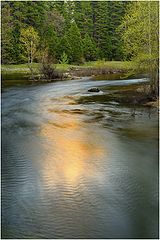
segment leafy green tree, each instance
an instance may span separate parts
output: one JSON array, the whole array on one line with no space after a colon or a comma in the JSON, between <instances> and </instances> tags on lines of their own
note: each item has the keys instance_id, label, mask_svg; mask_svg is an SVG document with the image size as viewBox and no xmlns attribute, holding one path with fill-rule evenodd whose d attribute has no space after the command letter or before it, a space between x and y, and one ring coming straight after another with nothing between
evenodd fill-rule
<instances>
[{"instance_id":1,"label":"leafy green tree","mask_svg":"<svg viewBox=\"0 0 160 240\"><path fill-rule=\"evenodd\" d=\"M34 29L33 27L29 27L26 29L22 29L21 31L21 35L20 39L24 46L25 51L25 55L27 55L28 59L28 63L32 63L35 58L37 50L37 49L39 42L39 38L38 34Z\"/></svg>"},{"instance_id":2,"label":"leafy green tree","mask_svg":"<svg viewBox=\"0 0 160 240\"><path fill-rule=\"evenodd\" d=\"M122 32L122 39L124 43L124 48L126 56L128 56L137 63L136 66L136 71L138 70L142 71L146 71L150 74L151 80L151 94L158 95L158 76L159 42L159 34L158 29L159 25L158 6L159 2L155 1L152 2L150 1L145 2L138 1L131 4L130 5L122 23L120 27L119 26L119 31Z\"/></svg>"}]
</instances>

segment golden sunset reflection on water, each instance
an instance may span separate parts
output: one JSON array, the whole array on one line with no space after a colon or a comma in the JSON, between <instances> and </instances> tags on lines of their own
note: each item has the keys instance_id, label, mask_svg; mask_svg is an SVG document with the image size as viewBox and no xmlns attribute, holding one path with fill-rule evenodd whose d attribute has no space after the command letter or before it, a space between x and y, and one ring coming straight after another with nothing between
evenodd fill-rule
<instances>
[{"instance_id":1,"label":"golden sunset reflection on water","mask_svg":"<svg viewBox=\"0 0 160 240\"><path fill-rule=\"evenodd\" d=\"M95 162L100 159L106 154L100 143L100 141L94 133L86 129L78 118L71 116L68 118L64 118L62 122L62 115L61 120L55 123L50 122L41 126L41 130L40 133L43 138L47 139L46 143L44 147L45 157L42 164L43 174L43 180L48 186L55 185L62 183L73 185L77 185L82 178L87 178L93 174L94 174Z\"/></svg>"}]
</instances>

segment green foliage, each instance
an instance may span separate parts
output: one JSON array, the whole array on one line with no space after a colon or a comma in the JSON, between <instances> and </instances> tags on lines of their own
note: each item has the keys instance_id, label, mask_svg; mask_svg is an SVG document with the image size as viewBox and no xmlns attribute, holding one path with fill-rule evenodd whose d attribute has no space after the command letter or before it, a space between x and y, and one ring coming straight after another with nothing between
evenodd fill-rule
<instances>
[{"instance_id":1,"label":"green foliage","mask_svg":"<svg viewBox=\"0 0 160 240\"><path fill-rule=\"evenodd\" d=\"M67 37L70 47L69 50L69 57L71 62L80 63L83 56L83 48L82 41L81 37L80 32L75 22L74 21L71 25L70 29L68 30Z\"/></svg>"},{"instance_id":2,"label":"green foliage","mask_svg":"<svg viewBox=\"0 0 160 240\"><path fill-rule=\"evenodd\" d=\"M86 35L84 34L88 34L92 37L93 27L92 10L91 1L75 1L74 15L74 19L79 29L80 29L81 35L83 37Z\"/></svg>"},{"instance_id":3,"label":"green foliage","mask_svg":"<svg viewBox=\"0 0 160 240\"><path fill-rule=\"evenodd\" d=\"M124 16L128 3L127 1L109 1L108 4L108 32L110 39L110 49L109 60L122 60L123 58L123 53L121 37L119 33L118 31L117 33L117 29L120 25Z\"/></svg>"},{"instance_id":4,"label":"green foliage","mask_svg":"<svg viewBox=\"0 0 160 240\"><path fill-rule=\"evenodd\" d=\"M29 27L26 29L22 28L21 30L21 34L20 39L24 46L25 52L25 54L28 58L28 63L32 63L35 58L37 50L37 49L39 42L39 38L38 34L34 29L33 27Z\"/></svg>"},{"instance_id":5,"label":"green foliage","mask_svg":"<svg viewBox=\"0 0 160 240\"><path fill-rule=\"evenodd\" d=\"M69 62L68 57L67 55L64 51L63 54L62 54L59 62L61 63L59 64L68 64L68 60Z\"/></svg>"},{"instance_id":6,"label":"green foliage","mask_svg":"<svg viewBox=\"0 0 160 240\"><path fill-rule=\"evenodd\" d=\"M12 58L13 46L12 41L13 43L12 26L13 26L12 21L13 20L11 14L11 9L8 3L3 3L2 8L2 14L3 16L1 24L2 30L1 28L2 32L1 38L2 44L2 51L1 53L2 63L12 63L13 59Z\"/></svg>"},{"instance_id":7,"label":"green foliage","mask_svg":"<svg viewBox=\"0 0 160 240\"><path fill-rule=\"evenodd\" d=\"M135 2L130 5L122 23L119 29L122 33L122 39L124 43L124 48L126 56L129 57L136 62L136 71L145 71L149 73L151 77L151 90L153 95L158 95L158 69L159 49L158 51L159 43L159 34L158 29L159 25L158 6L158 2L154 1L149 1L147 2Z\"/></svg>"},{"instance_id":8,"label":"green foliage","mask_svg":"<svg viewBox=\"0 0 160 240\"><path fill-rule=\"evenodd\" d=\"M99 58L102 59L108 59L110 54L111 49L110 38L109 34L108 33L108 28L109 24L108 17L109 16L108 9L108 2L106 1L102 2L98 2L98 1L94 3L93 8L95 20L94 25L94 30L93 35L94 33L94 38L97 44L97 46L99 49Z\"/></svg>"},{"instance_id":9,"label":"green foliage","mask_svg":"<svg viewBox=\"0 0 160 240\"><path fill-rule=\"evenodd\" d=\"M44 34L45 38L42 43L41 45L41 47L43 43L45 49L46 47L48 51L48 53L53 60L55 60L56 56L57 49L58 39L56 32L52 26L50 25L48 25L45 30Z\"/></svg>"},{"instance_id":10,"label":"green foliage","mask_svg":"<svg viewBox=\"0 0 160 240\"><path fill-rule=\"evenodd\" d=\"M57 58L60 59L63 53L64 52L65 52L67 56L69 56L71 51L71 48L67 34L63 35L65 36L60 37L57 45ZM70 60L68 57L68 62Z\"/></svg>"},{"instance_id":11,"label":"green foliage","mask_svg":"<svg viewBox=\"0 0 160 240\"><path fill-rule=\"evenodd\" d=\"M69 29L74 18L73 16L75 9L75 2L73 1L64 1L63 8L63 14L65 21L65 30L68 30Z\"/></svg>"},{"instance_id":12,"label":"green foliage","mask_svg":"<svg viewBox=\"0 0 160 240\"><path fill-rule=\"evenodd\" d=\"M126 15L120 27L120 32L122 29L123 35L122 33L122 38L124 42L125 50L126 55L133 57L137 56L140 53L145 53L157 55L158 53L158 2L152 2L148 1L150 2L136 2L130 6Z\"/></svg>"},{"instance_id":13,"label":"green foliage","mask_svg":"<svg viewBox=\"0 0 160 240\"><path fill-rule=\"evenodd\" d=\"M84 39L83 40L83 51L85 60L90 61L92 61L96 59L97 50L95 42L94 42L88 34L86 34Z\"/></svg>"},{"instance_id":14,"label":"green foliage","mask_svg":"<svg viewBox=\"0 0 160 240\"><path fill-rule=\"evenodd\" d=\"M115 29L117 26L117 19L120 20L123 15L123 4L119 3L104 1L55 1L51 2L43 1L14 1L10 2L2 2L2 61L7 63L12 62L19 63L27 61L21 39L21 29L32 27L36 30L39 36L39 47L42 52L47 50L49 55L52 57L53 61L58 62L65 50L70 62L80 62L83 57L87 60L91 60L96 58L107 59L115 59L120 56L119 52L121 45L120 41L118 39L118 35L115 34ZM82 47L82 37L85 42L85 48ZM87 33L91 40L84 38ZM78 27L73 27L74 23Z\"/></svg>"}]
</instances>

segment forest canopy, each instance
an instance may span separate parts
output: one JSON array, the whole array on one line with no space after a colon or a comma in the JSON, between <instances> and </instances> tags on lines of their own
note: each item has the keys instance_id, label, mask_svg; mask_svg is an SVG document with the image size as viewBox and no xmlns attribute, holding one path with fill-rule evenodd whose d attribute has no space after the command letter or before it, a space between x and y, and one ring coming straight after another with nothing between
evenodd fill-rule
<instances>
[{"instance_id":1,"label":"forest canopy","mask_svg":"<svg viewBox=\"0 0 160 240\"><path fill-rule=\"evenodd\" d=\"M1 3L2 7L2 64L10 64L25 63L29 61L38 61L46 51L54 63L58 63L65 57L69 63L81 63L85 61L90 61L99 59L110 60L120 60L124 57L122 44L120 35L117 32L117 28L121 23L128 5L128 2L124 1L54 1L56 2L48 1L9 1ZM35 41L29 40L29 36L33 38ZM26 39L28 41L28 49L27 46Z\"/></svg>"}]
</instances>

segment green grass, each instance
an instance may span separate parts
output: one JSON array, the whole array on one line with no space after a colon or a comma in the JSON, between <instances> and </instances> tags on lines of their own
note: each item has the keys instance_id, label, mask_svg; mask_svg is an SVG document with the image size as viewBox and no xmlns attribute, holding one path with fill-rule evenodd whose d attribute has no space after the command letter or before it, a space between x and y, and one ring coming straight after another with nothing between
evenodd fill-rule
<instances>
[{"instance_id":1,"label":"green grass","mask_svg":"<svg viewBox=\"0 0 160 240\"><path fill-rule=\"evenodd\" d=\"M133 62L121 61L104 61L100 60L98 61L86 62L86 63L79 65L61 64L55 64L57 70L64 71L68 71L71 67L74 68L83 68L81 67L88 68L106 68L114 70L129 70L133 68L134 64ZM24 74L30 73L30 69L28 68L27 64L20 64L16 65L3 65L1 66L1 70L2 74L19 73L26 73ZM37 72L39 71L40 65L41 64L36 63L32 63L31 65L34 71Z\"/></svg>"},{"instance_id":2,"label":"green grass","mask_svg":"<svg viewBox=\"0 0 160 240\"><path fill-rule=\"evenodd\" d=\"M28 74L30 73L30 69L29 69L27 64L19 64L15 65L11 64L13 65L3 65L1 66L1 70L2 74L8 74L17 73L17 74L19 73ZM56 69L60 71L67 71L72 67L77 67L76 65L64 64L56 64L53 66L56 66ZM38 73L40 68L40 64L38 63L32 63L31 66L33 70L33 71Z\"/></svg>"},{"instance_id":3,"label":"green grass","mask_svg":"<svg viewBox=\"0 0 160 240\"><path fill-rule=\"evenodd\" d=\"M83 67L89 67L100 68L104 68L119 70L129 70L133 68L134 64L133 62L129 61L109 61L97 60L99 61L85 62L87 63L83 64Z\"/></svg>"},{"instance_id":4,"label":"green grass","mask_svg":"<svg viewBox=\"0 0 160 240\"><path fill-rule=\"evenodd\" d=\"M15 65L11 64L13 65L3 65L1 66L1 70L2 74L7 74L18 73L16 74L20 73L24 73L25 74L30 73L30 69L28 68L27 64L21 64ZM31 65L34 70L38 71L39 68L39 64L37 63L32 63Z\"/></svg>"},{"instance_id":5,"label":"green grass","mask_svg":"<svg viewBox=\"0 0 160 240\"><path fill-rule=\"evenodd\" d=\"M69 68L75 67L75 68L79 66L76 65L68 64L55 64L55 65L57 69L57 70L64 71L68 71L71 69Z\"/></svg>"},{"instance_id":6,"label":"green grass","mask_svg":"<svg viewBox=\"0 0 160 240\"><path fill-rule=\"evenodd\" d=\"M83 64L77 65L61 64L56 64L57 69L60 70L66 71L70 69L71 67L76 68L107 68L112 70L116 69L114 70L129 70L133 68L134 67L134 63L130 61L109 61L97 60L99 61L94 61L86 62Z\"/></svg>"}]
</instances>

